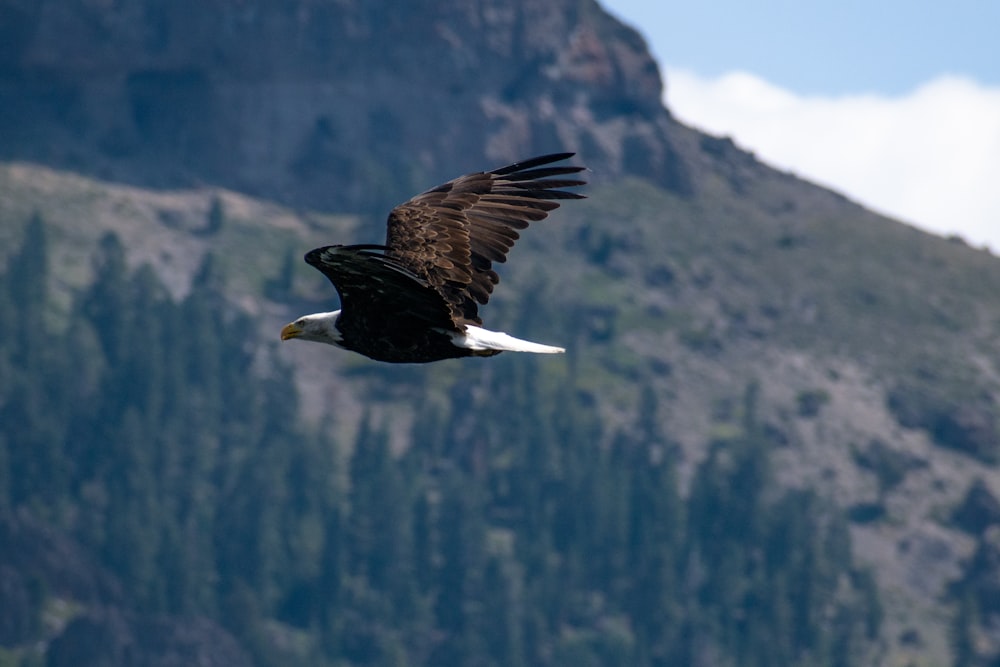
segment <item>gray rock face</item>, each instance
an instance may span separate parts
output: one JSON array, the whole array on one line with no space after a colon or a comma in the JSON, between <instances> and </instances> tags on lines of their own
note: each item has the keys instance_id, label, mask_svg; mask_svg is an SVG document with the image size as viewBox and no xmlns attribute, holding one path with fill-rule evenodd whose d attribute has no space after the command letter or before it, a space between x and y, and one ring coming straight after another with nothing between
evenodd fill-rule
<instances>
[{"instance_id":1,"label":"gray rock face","mask_svg":"<svg viewBox=\"0 0 1000 667\"><path fill-rule=\"evenodd\" d=\"M483 0L404 3L349 0L273 2L209 0L95 2L84 0L50 3L0 1L0 121L9 131L0 149L0 158L27 159L145 185L162 186L208 182L311 207L364 211L376 209L434 179L452 176L457 164L474 168L521 158L535 151L577 150L588 164L602 166L602 177L638 173L678 191L690 188L689 177L670 141L672 121L662 106L660 74L639 35L604 13L595 2L512 3ZM383 185L379 192L361 186L375 180Z\"/></svg>"}]
</instances>

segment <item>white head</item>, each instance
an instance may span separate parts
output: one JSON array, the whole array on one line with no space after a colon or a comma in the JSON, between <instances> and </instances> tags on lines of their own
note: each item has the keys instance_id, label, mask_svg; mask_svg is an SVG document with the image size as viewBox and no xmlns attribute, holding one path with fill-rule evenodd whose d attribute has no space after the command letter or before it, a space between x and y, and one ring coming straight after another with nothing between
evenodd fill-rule
<instances>
[{"instance_id":1,"label":"white head","mask_svg":"<svg viewBox=\"0 0 1000 667\"><path fill-rule=\"evenodd\" d=\"M342 347L342 335L335 325L341 310L330 312L305 315L286 325L281 331L281 341L296 338L303 340L324 343Z\"/></svg>"}]
</instances>

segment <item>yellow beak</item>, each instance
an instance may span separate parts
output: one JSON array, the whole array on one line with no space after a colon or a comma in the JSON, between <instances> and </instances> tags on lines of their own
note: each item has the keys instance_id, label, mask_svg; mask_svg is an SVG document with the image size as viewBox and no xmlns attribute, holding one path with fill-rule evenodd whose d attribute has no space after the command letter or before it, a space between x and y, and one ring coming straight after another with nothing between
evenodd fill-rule
<instances>
[{"instance_id":1,"label":"yellow beak","mask_svg":"<svg viewBox=\"0 0 1000 667\"><path fill-rule=\"evenodd\" d=\"M286 325L281 331L280 336L282 341L288 340L299 336L302 334L302 330L294 322Z\"/></svg>"}]
</instances>

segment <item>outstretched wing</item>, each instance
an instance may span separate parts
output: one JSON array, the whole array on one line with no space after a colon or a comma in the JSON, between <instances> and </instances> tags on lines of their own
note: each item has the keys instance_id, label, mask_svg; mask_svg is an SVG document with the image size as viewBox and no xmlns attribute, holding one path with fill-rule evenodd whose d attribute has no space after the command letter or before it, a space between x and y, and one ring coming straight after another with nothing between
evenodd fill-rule
<instances>
[{"instance_id":1,"label":"outstretched wing","mask_svg":"<svg viewBox=\"0 0 1000 667\"><path fill-rule=\"evenodd\" d=\"M314 249L305 254L305 261L319 270L333 283L341 299L341 318L348 327L359 320L392 320L398 326L412 325L415 321L426 327L456 330L451 310L438 291L425 280L383 254L384 247L373 245L334 245Z\"/></svg>"},{"instance_id":2,"label":"outstretched wing","mask_svg":"<svg viewBox=\"0 0 1000 667\"><path fill-rule=\"evenodd\" d=\"M508 252L519 237L518 231L544 218L564 199L581 199L583 195L559 189L584 185L584 181L566 177L585 170L576 166L544 166L572 157L574 153L559 153L538 157L491 171L465 175L418 195L393 209L387 223L386 255L438 290L449 306L456 322L481 324L477 306L486 304L499 277L492 267L494 262L504 262Z\"/></svg>"}]
</instances>

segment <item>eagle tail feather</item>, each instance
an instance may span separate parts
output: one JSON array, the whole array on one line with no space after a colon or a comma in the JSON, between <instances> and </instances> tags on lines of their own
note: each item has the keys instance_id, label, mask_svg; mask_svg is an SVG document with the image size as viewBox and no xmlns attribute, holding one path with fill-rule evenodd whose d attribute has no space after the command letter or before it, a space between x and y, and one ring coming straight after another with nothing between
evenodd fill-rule
<instances>
[{"instance_id":1,"label":"eagle tail feather","mask_svg":"<svg viewBox=\"0 0 1000 667\"><path fill-rule=\"evenodd\" d=\"M565 353L564 348L540 344L516 338L505 333L492 331L470 325L466 325L464 333L452 332L453 343L459 347L476 351L492 350L501 351L512 351L545 354Z\"/></svg>"}]
</instances>

